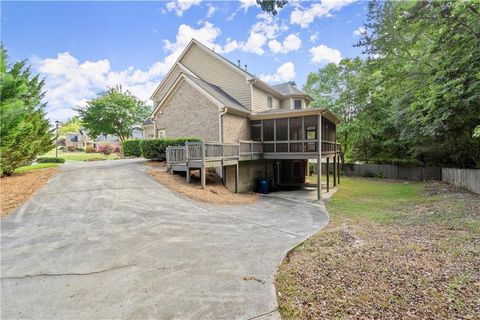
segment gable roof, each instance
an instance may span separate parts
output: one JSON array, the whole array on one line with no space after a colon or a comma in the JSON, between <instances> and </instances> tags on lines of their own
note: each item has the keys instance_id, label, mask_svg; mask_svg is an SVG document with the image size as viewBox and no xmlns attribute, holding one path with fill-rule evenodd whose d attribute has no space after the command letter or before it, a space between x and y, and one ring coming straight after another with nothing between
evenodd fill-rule
<instances>
[{"instance_id":1,"label":"gable roof","mask_svg":"<svg viewBox=\"0 0 480 320\"><path fill-rule=\"evenodd\" d=\"M185 76L193 81L212 96L221 103L227 107L233 108L237 109L241 111L249 112L249 109L248 109L232 97L225 92L219 87L212 84L202 79L185 74Z\"/></svg>"},{"instance_id":2,"label":"gable roof","mask_svg":"<svg viewBox=\"0 0 480 320\"><path fill-rule=\"evenodd\" d=\"M308 95L307 93L297 88L296 86L289 82L280 84L276 85L271 86L276 90L285 95Z\"/></svg>"}]
</instances>

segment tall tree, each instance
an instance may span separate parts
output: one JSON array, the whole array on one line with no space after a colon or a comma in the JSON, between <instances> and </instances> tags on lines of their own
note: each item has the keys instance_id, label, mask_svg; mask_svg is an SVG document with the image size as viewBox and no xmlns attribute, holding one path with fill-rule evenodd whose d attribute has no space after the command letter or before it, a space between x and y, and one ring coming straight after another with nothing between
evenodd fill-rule
<instances>
[{"instance_id":1,"label":"tall tree","mask_svg":"<svg viewBox=\"0 0 480 320\"><path fill-rule=\"evenodd\" d=\"M45 116L45 105L42 101L44 94L42 90L45 81L39 79L39 75L32 75L30 68L25 61L16 62L12 64L8 64L8 55L2 43L0 49L0 132L1 136L0 145L0 172L1 176L12 174L16 168L29 163L39 155L53 148L53 141L54 137L48 121Z\"/></svg>"},{"instance_id":2,"label":"tall tree","mask_svg":"<svg viewBox=\"0 0 480 320\"><path fill-rule=\"evenodd\" d=\"M260 5L260 6L262 10L275 16L279 13L277 12L286 5L288 1L286 0L256 0L257 4Z\"/></svg>"},{"instance_id":3,"label":"tall tree","mask_svg":"<svg viewBox=\"0 0 480 320\"><path fill-rule=\"evenodd\" d=\"M123 91L120 85L107 91L98 94L97 97L87 102L87 106L83 108L79 108L78 111L84 127L87 129L90 136L95 137L108 134L115 135L122 141L126 140L131 137L134 128L142 124L145 119L150 115L151 110L149 106L133 95L128 91Z\"/></svg>"}]
</instances>

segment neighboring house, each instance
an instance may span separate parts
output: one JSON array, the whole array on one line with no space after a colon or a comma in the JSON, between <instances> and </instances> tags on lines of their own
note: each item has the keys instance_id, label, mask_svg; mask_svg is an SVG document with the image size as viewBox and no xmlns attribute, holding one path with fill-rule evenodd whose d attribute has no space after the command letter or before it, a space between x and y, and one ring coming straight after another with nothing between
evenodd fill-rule
<instances>
[{"instance_id":1,"label":"neighboring house","mask_svg":"<svg viewBox=\"0 0 480 320\"><path fill-rule=\"evenodd\" d=\"M87 146L95 148L99 146L108 144L115 148L120 147L120 140L117 136L108 134L109 135L101 135L94 139L90 137L85 129L80 129L78 133L69 133L66 135L65 142L66 147L72 146L76 148L86 148ZM144 129L140 127L132 129L132 139L144 139Z\"/></svg>"},{"instance_id":2,"label":"neighboring house","mask_svg":"<svg viewBox=\"0 0 480 320\"><path fill-rule=\"evenodd\" d=\"M197 41L193 39L186 48L152 95L154 106L151 118L144 123L145 138L178 137L192 136L202 138L204 143L183 151L176 148L171 148L168 161L171 169L188 171L192 168L216 167L229 188L241 192L255 189L258 178L269 177L275 185L304 183L309 159L325 159L337 165L339 156L336 140L336 126L339 122L338 118L328 110L323 108L308 108L312 99L308 94L297 88L294 82L290 82L272 86L253 75L244 68L227 60ZM206 174L202 169L202 179ZM318 148L320 138L322 147Z\"/></svg>"}]
</instances>

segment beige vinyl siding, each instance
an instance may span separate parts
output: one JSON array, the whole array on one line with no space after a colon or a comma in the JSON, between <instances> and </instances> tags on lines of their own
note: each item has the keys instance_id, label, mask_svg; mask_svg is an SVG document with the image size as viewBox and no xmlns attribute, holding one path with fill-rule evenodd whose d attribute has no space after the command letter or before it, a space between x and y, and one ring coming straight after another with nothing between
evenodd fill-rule
<instances>
[{"instance_id":1,"label":"beige vinyl siding","mask_svg":"<svg viewBox=\"0 0 480 320\"><path fill-rule=\"evenodd\" d=\"M252 112L260 112L265 111L270 109L267 102L268 101L267 97L270 95L255 87L252 87L253 91L252 92ZM272 109L279 109L280 107L280 103L278 99L272 96Z\"/></svg>"},{"instance_id":2,"label":"beige vinyl siding","mask_svg":"<svg viewBox=\"0 0 480 320\"><path fill-rule=\"evenodd\" d=\"M175 65L172 71L168 77L162 85L160 89L156 94L153 99L156 107L158 102L160 102L166 94L170 88L177 79L181 72L181 69L177 66L179 65Z\"/></svg>"},{"instance_id":3,"label":"beige vinyl siding","mask_svg":"<svg viewBox=\"0 0 480 320\"><path fill-rule=\"evenodd\" d=\"M283 109L291 109L292 107L292 102L291 98L287 98L281 101L281 103L280 108Z\"/></svg>"},{"instance_id":4,"label":"beige vinyl siding","mask_svg":"<svg viewBox=\"0 0 480 320\"><path fill-rule=\"evenodd\" d=\"M250 108L251 102L251 92L250 85L246 79L246 77L212 56L195 45L183 56L181 62L183 64L202 79L220 87L224 91L243 105L248 108Z\"/></svg>"}]
</instances>

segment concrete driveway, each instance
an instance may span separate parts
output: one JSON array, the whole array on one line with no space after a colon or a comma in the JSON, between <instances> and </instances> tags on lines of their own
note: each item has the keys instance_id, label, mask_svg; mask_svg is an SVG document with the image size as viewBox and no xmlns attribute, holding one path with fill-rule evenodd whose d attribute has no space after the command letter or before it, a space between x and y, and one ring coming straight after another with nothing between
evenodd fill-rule
<instances>
[{"instance_id":1,"label":"concrete driveway","mask_svg":"<svg viewBox=\"0 0 480 320\"><path fill-rule=\"evenodd\" d=\"M34 197L17 211L1 220L1 316L5 319L21 318L48 319L107 319L116 318L139 319L265 319L278 318L276 294L273 282L277 266L288 250L327 224L328 216L321 206L275 198L263 198L255 204L240 206L222 206L199 203L174 194L151 178L140 160L118 160L89 163L69 164Z\"/></svg>"}]
</instances>

